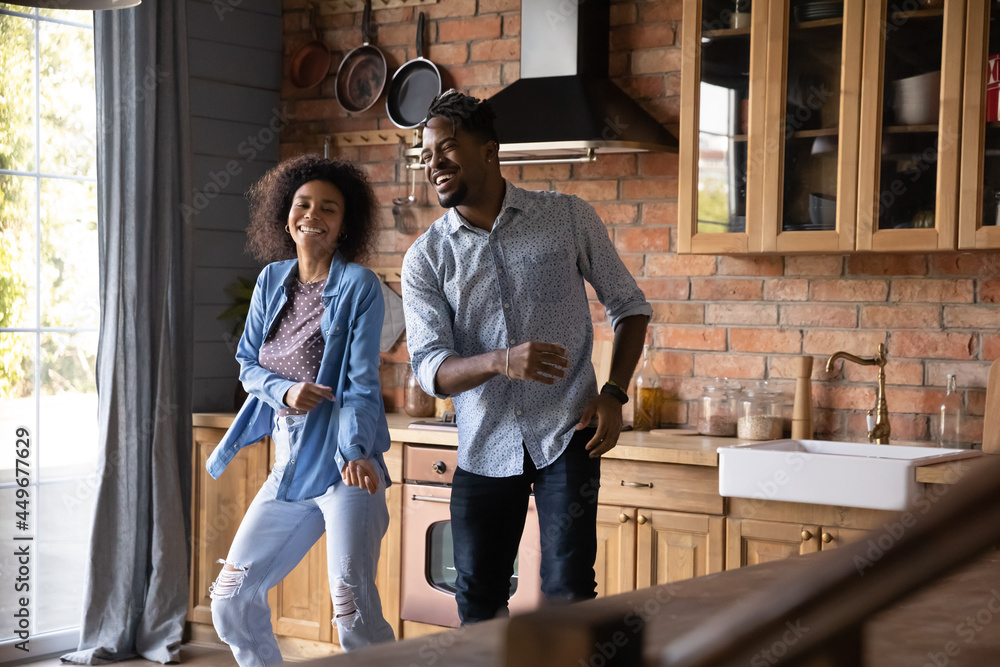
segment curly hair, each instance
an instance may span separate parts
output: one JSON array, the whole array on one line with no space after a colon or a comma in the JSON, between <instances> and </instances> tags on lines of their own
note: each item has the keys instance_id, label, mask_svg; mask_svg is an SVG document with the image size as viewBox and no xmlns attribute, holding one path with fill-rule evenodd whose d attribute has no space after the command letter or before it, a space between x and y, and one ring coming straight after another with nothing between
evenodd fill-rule
<instances>
[{"instance_id":1,"label":"curly hair","mask_svg":"<svg viewBox=\"0 0 1000 667\"><path fill-rule=\"evenodd\" d=\"M344 197L345 205L342 233L344 237L337 247L348 262L362 262L374 253L377 244L379 225L379 205L367 177L362 170L352 163L345 160L323 158L317 155L302 155L283 161L267 172L247 193L250 204L250 221L247 231L248 239L246 249L254 258L265 263L297 257L296 246L290 235L284 231L294 195L302 185L315 180L325 181L337 187Z\"/></svg>"},{"instance_id":2,"label":"curly hair","mask_svg":"<svg viewBox=\"0 0 1000 667\"><path fill-rule=\"evenodd\" d=\"M466 95L454 89L449 89L435 98L430 104L424 125L436 116L444 117L452 122L456 131L461 127L474 136L482 143L490 141L499 141L494 125L495 113L489 101Z\"/></svg>"}]
</instances>

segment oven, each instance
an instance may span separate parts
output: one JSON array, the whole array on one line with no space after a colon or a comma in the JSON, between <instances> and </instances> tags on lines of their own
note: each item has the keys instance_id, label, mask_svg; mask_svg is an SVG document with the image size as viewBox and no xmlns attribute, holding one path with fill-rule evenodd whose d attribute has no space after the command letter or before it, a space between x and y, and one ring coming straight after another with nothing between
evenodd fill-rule
<instances>
[{"instance_id":1,"label":"oven","mask_svg":"<svg viewBox=\"0 0 1000 667\"><path fill-rule=\"evenodd\" d=\"M455 572L449 507L452 477L457 465L457 452L454 448L407 444L404 448L401 590L401 619L442 626L456 627L460 625L455 598ZM512 592L509 604L511 613L523 613L537 608L543 599L540 584L540 543L538 522L533 495L529 500L528 512L511 583Z\"/></svg>"}]
</instances>

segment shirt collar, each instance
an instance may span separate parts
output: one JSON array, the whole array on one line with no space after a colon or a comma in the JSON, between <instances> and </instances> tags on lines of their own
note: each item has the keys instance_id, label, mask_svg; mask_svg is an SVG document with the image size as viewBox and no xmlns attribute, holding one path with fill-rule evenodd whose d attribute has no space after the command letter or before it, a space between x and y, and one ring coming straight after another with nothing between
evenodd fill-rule
<instances>
[{"instance_id":1,"label":"shirt collar","mask_svg":"<svg viewBox=\"0 0 1000 667\"><path fill-rule=\"evenodd\" d=\"M504 179L505 187L505 193L500 212L496 220L502 220L508 209L520 211L526 209L527 191L514 185L508 180ZM458 213L457 208L449 208L446 214L447 228L448 234L454 234L464 226L471 230L479 230L466 220Z\"/></svg>"},{"instance_id":2,"label":"shirt collar","mask_svg":"<svg viewBox=\"0 0 1000 667\"><path fill-rule=\"evenodd\" d=\"M347 263L339 249L334 254L323 292L323 297L332 297L337 295L339 291L340 281ZM284 288L290 287L297 276L297 270L298 263L297 259L293 259L288 262L287 268L285 267L281 282Z\"/></svg>"}]
</instances>

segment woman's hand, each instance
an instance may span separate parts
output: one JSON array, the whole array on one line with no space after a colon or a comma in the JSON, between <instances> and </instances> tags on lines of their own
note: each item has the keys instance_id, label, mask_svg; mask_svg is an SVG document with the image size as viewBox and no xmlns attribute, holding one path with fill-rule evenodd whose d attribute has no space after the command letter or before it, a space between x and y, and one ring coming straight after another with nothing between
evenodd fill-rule
<instances>
[{"instance_id":1,"label":"woman's hand","mask_svg":"<svg viewBox=\"0 0 1000 667\"><path fill-rule=\"evenodd\" d=\"M378 491L380 483L379 477L370 459L361 459L354 461L349 461L344 467L341 473L343 481L349 486L355 486L367 490L369 494L373 494Z\"/></svg>"},{"instance_id":2,"label":"woman's hand","mask_svg":"<svg viewBox=\"0 0 1000 667\"><path fill-rule=\"evenodd\" d=\"M331 387L307 382L301 382L292 386L285 394L285 402L288 406L297 410L310 411L319 405L324 399L332 401L335 398Z\"/></svg>"}]
</instances>

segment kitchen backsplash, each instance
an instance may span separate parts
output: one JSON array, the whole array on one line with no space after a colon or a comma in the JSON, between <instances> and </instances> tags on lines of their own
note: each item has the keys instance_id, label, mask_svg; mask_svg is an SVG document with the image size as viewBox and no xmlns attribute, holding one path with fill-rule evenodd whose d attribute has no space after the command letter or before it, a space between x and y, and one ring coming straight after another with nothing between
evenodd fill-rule
<instances>
[{"instance_id":1,"label":"kitchen backsplash","mask_svg":"<svg viewBox=\"0 0 1000 667\"><path fill-rule=\"evenodd\" d=\"M967 441L980 441L988 364L1000 355L1000 254L980 253L833 255L783 257L677 256L677 159L676 155L607 156L592 164L506 167L505 176L521 187L574 193L596 206L621 256L654 307L650 336L656 348L656 364L669 398L660 419L664 425L688 425L698 418L689 408L708 379L723 375L747 385L765 377L781 387L791 403L795 356L805 353L821 358L841 349L861 356L873 355L879 342L887 345L887 394L894 440L929 440L944 393L947 373L955 373L967 407ZM442 0L422 8L428 16L425 56L442 68L446 84L485 98L519 77L520 0ZM672 131L676 131L679 114L680 53L677 41L682 13L680 0L612 2L611 66L613 80ZM322 151L325 134L394 127L387 116L383 99L365 113L349 114L340 107L334 92L335 68L345 52L360 44L360 13L318 15L323 40L333 49L334 73L315 89L297 90L287 81L288 55L310 38L304 0L284 0L285 108L295 116L281 134L282 156ZM864 438L866 410L874 404L876 370L851 364L828 375L817 362L813 374L817 436ZM384 207L381 252L371 266L398 267L416 235L396 231L390 201L409 192L397 145L335 149L334 153L365 165ZM390 72L415 55L416 9L376 9L377 45L385 52ZM382 377L387 408L401 408L403 368L409 357L403 341L384 357ZM421 232L442 213L429 189L420 182L414 231ZM601 306L595 299L591 306L598 338L612 337Z\"/></svg>"}]
</instances>

